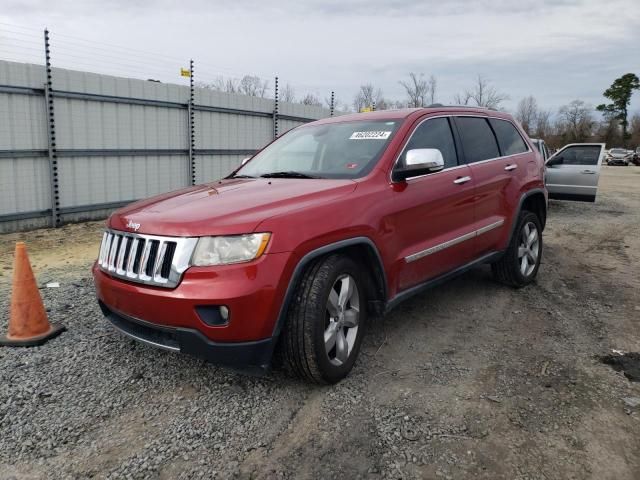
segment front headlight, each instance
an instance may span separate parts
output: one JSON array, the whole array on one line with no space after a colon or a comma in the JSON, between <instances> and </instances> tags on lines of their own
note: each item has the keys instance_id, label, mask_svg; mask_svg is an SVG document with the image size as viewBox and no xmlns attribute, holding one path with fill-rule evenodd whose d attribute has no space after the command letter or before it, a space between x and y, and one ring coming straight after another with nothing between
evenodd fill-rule
<instances>
[{"instance_id":1,"label":"front headlight","mask_svg":"<svg viewBox=\"0 0 640 480\"><path fill-rule=\"evenodd\" d=\"M270 233L255 233L251 234L231 236L202 237L199 239L191 260L191 265L196 266L203 266L222 265L247 262L260 257L263 253L267 245L270 238Z\"/></svg>"}]
</instances>

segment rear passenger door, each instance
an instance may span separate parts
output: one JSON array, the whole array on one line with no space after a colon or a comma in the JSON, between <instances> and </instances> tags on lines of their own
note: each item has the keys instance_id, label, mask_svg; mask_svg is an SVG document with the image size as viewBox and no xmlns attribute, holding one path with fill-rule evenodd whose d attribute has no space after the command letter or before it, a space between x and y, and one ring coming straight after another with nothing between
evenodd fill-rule
<instances>
[{"instance_id":1,"label":"rear passenger door","mask_svg":"<svg viewBox=\"0 0 640 480\"><path fill-rule=\"evenodd\" d=\"M546 186L549 193L549 198L556 199L595 202L601 166L603 160L605 144L595 143L585 143L583 144L570 144L564 147L549 159L546 163L545 176Z\"/></svg>"},{"instance_id":2,"label":"rear passenger door","mask_svg":"<svg viewBox=\"0 0 640 480\"><path fill-rule=\"evenodd\" d=\"M458 116L456 122L466 162L470 166L475 185L475 206L474 229L476 233L474 243L474 256L478 257L504 248L504 242L514 206L513 199L519 197L519 192L527 171L527 154L530 149L514 125L506 120L472 116Z\"/></svg>"}]
</instances>

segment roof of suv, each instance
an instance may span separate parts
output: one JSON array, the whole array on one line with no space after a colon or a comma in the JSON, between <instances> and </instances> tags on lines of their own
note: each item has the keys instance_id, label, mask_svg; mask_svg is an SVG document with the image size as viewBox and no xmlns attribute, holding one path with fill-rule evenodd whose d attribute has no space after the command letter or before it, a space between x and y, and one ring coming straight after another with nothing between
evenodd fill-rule
<instances>
[{"instance_id":1,"label":"roof of suv","mask_svg":"<svg viewBox=\"0 0 640 480\"><path fill-rule=\"evenodd\" d=\"M491 109L485 108L465 106L454 106L435 105L423 108L411 108L382 110L360 113L354 113L325 118L317 121L316 123L329 123L362 120L385 120L404 119L413 116L420 116L424 114L441 112L454 113L465 113L482 114L507 118L511 118L509 114Z\"/></svg>"}]
</instances>

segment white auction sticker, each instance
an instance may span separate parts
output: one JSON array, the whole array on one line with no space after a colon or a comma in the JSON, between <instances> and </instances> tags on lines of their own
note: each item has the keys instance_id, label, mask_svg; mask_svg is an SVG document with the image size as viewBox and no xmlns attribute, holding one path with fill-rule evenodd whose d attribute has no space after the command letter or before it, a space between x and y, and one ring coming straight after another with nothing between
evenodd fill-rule
<instances>
[{"instance_id":1,"label":"white auction sticker","mask_svg":"<svg viewBox=\"0 0 640 480\"><path fill-rule=\"evenodd\" d=\"M389 138L391 131L363 131L361 132L353 132L349 139L382 139L384 140Z\"/></svg>"}]
</instances>

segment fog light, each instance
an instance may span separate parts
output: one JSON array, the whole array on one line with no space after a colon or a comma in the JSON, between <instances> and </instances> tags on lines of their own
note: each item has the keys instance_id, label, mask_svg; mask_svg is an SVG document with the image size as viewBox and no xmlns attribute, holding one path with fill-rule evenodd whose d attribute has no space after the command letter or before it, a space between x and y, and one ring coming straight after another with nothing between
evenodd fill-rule
<instances>
[{"instance_id":1,"label":"fog light","mask_svg":"<svg viewBox=\"0 0 640 480\"><path fill-rule=\"evenodd\" d=\"M212 306L196 306L195 309L198 315L202 321L206 324L210 326L222 326L228 323L229 315L229 309L225 306Z\"/></svg>"}]
</instances>

